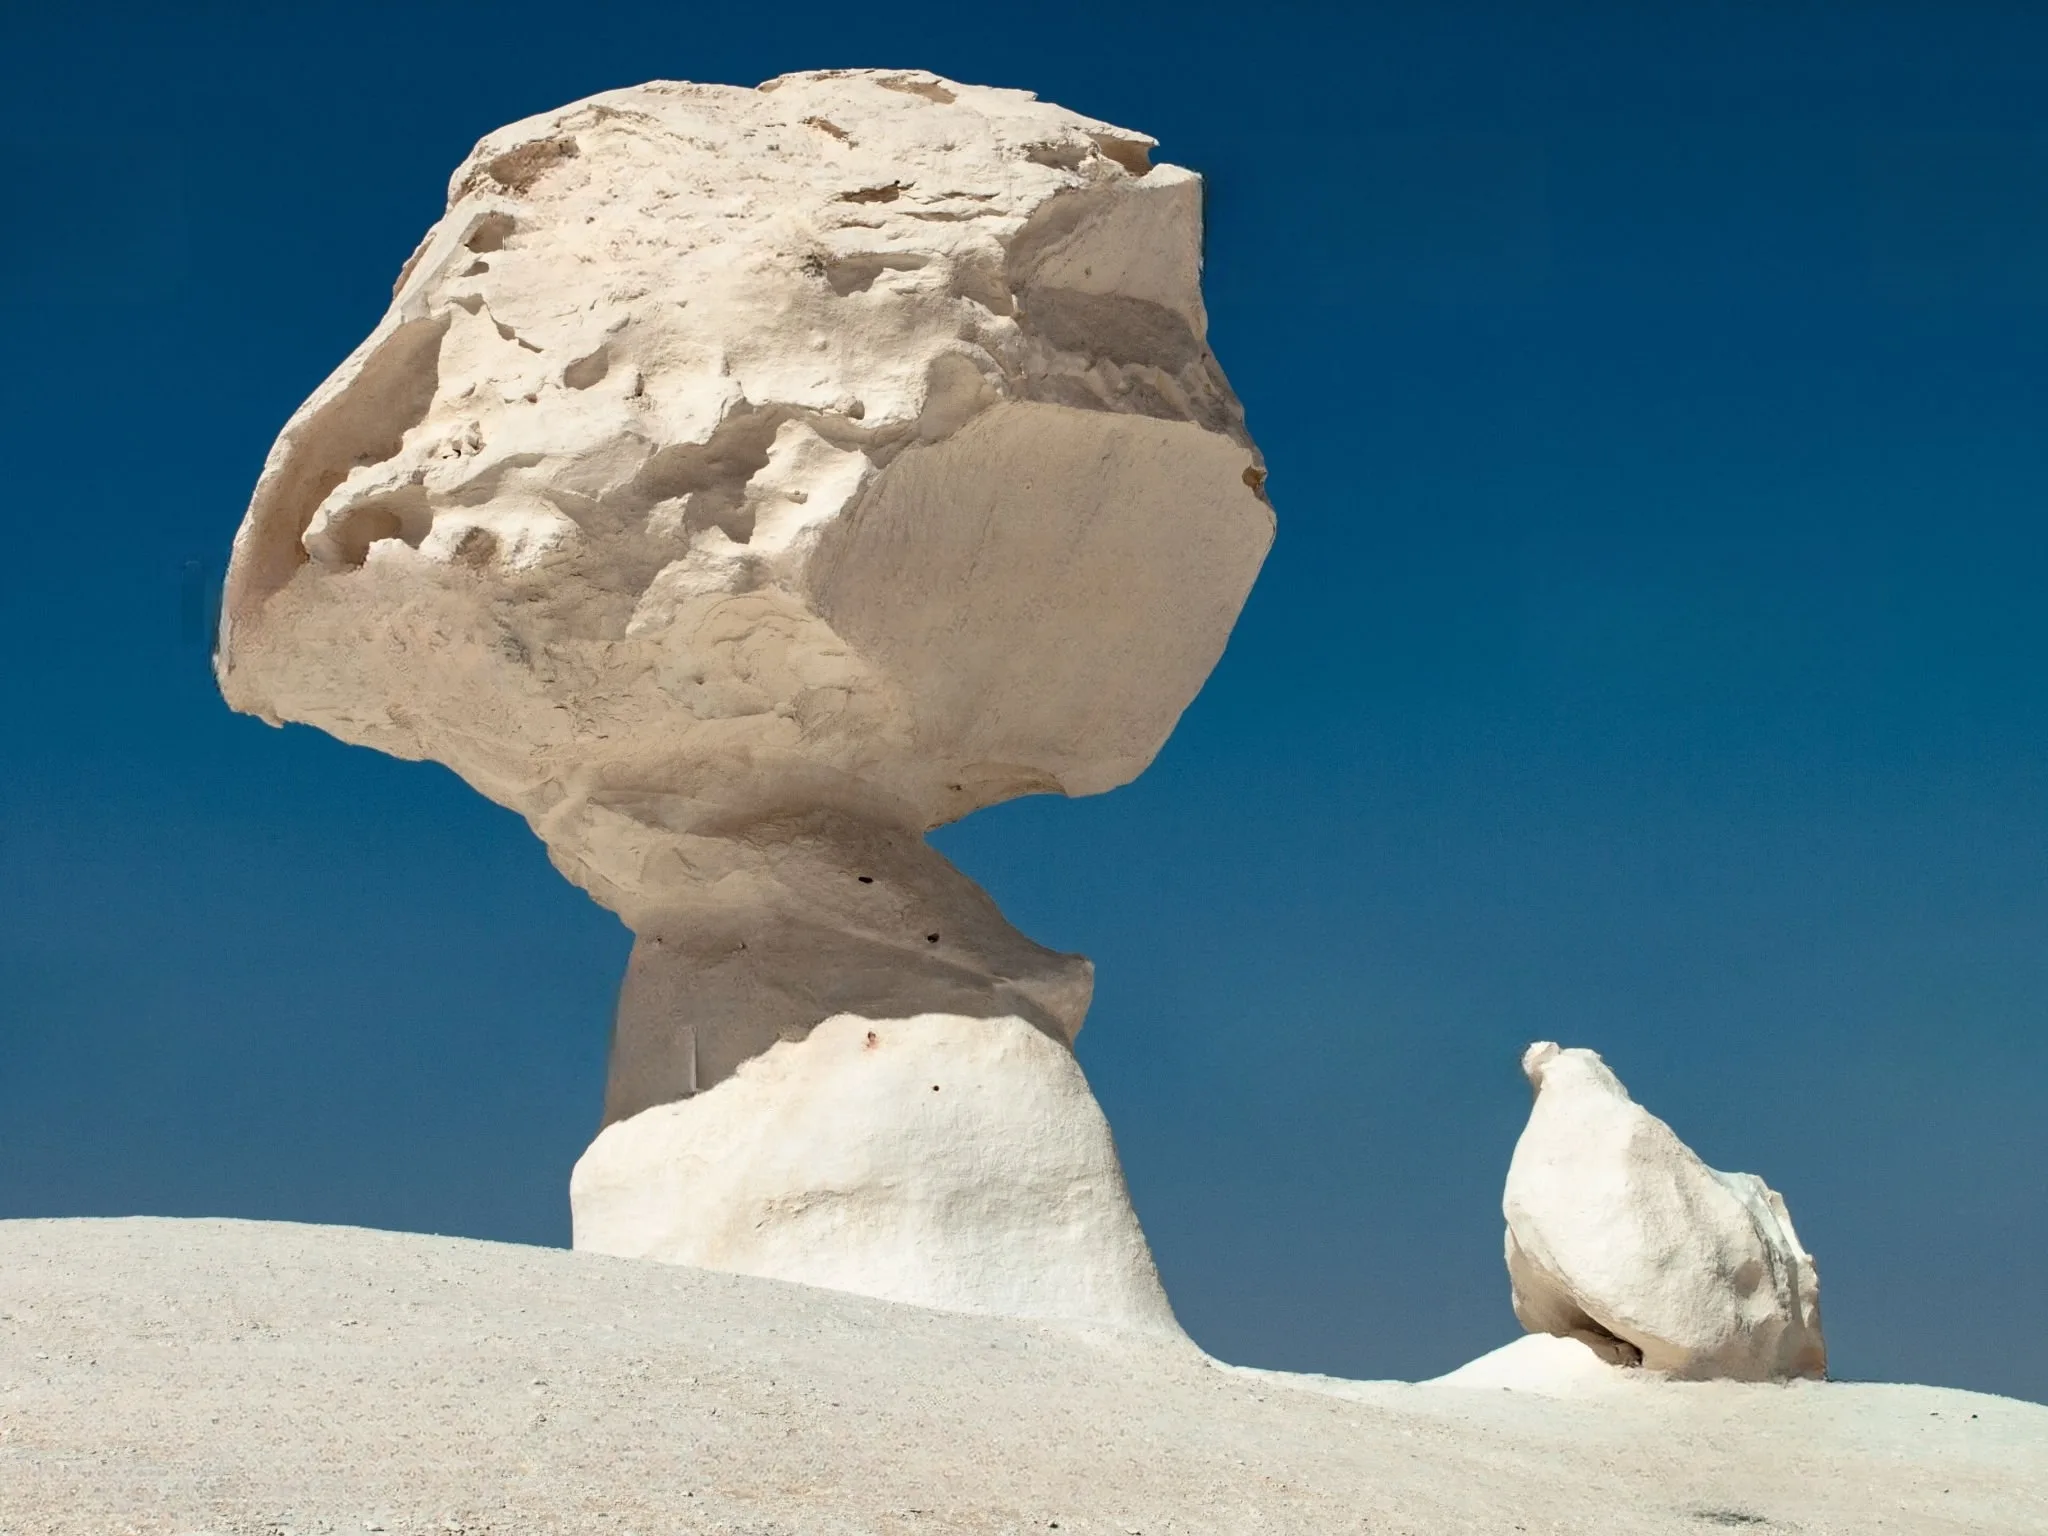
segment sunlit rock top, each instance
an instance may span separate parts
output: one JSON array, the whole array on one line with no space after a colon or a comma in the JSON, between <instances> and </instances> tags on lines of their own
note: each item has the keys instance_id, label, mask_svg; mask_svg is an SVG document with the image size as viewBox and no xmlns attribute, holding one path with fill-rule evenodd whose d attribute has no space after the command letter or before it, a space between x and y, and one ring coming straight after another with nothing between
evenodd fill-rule
<instances>
[{"instance_id":1,"label":"sunlit rock top","mask_svg":"<svg viewBox=\"0 0 2048 1536\"><path fill-rule=\"evenodd\" d=\"M532 822L566 872L643 931L723 884L724 897L792 903L743 830L794 815L912 834L1019 793L1098 793L1143 771L1216 661L1273 534L1260 459L1204 337L1199 178L1150 159L1151 140L1010 91L959 85L922 72L842 71L788 76L753 89L660 82L608 93L491 133L453 174L447 211L403 268L386 318L294 416L273 449L234 548L217 669L231 704L403 756L437 759Z\"/></svg>"}]
</instances>

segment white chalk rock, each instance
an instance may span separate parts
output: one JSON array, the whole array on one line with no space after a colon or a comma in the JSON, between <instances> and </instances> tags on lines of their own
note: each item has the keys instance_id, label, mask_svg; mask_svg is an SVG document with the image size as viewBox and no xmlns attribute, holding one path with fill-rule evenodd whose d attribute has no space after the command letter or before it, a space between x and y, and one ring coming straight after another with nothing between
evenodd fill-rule
<instances>
[{"instance_id":1,"label":"white chalk rock","mask_svg":"<svg viewBox=\"0 0 2048 1536\"><path fill-rule=\"evenodd\" d=\"M1646 1379L1643 1372L1632 1367L1637 1352L1611 1338L1582 1331L1568 1335L1530 1333L1423 1385L1523 1392L1542 1396L1578 1396L1610 1390Z\"/></svg>"},{"instance_id":2,"label":"white chalk rock","mask_svg":"<svg viewBox=\"0 0 2048 1536\"><path fill-rule=\"evenodd\" d=\"M1273 535L1261 461L1204 335L1199 177L1149 159L1152 140L1011 91L963 85L914 70L789 75L755 89L662 82L609 92L490 133L452 176L447 211L403 269L385 319L283 428L236 539L216 667L230 704L406 757L436 759L529 821L561 867L640 937L621 1005L605 1117L613 1121L712 1085L748 1058L834 1014L1022 1016L1058 1040L1078 1030L1093 986L1087 961L1033 945L923 840L928 829L1018 794L1103 792L1144 770L1215 663Z\"/></svg>"},{"instance_id":3,"label":"white chalk rock","mask_svg":"<svg viewBox=\"0 0 2048 1536\"><path fill-rule=\"evenodd\" d=\"M446 212L402 270L385 319L283 428L236 539L216 664L229 703L405 757L436 759L527 819L558 865L637 934L616 1018L602 1137L578 1172L578 1243L948 1305L1171 1324L1095 1106L1068 1051L1093 991L1089 962L1035 945L924 840L929 829L1015 795L1107 791L1145 769L1216 661L1273 535L1261 461L1204 335L1199 178L1150 159L1151 140L1011 91L961 85L916 70L793 74L752 89L660 82L607 93L490 133L453 175ZM879 1054L789 1045L840 1014L881 1021Z\"/></svg>"},{"instance_id":4,"label":"white chalk rock","mask_svg":"<svg viewBox=\"0 0 2048 1536\"><path fill-rule=\"evenodd\" d=\"M946 1309L1071 1320L1178 1335L1178 1329L1130 1205L1108 1127L1071 1053L1023 1020L934 1015L885 1020L842 1015L820 1024L804 1041L779 1043L715 1087L684 1101L651 1108L606 1127L575 1167L571 1188L577 1249L783 1279Z\"/></svg>"},{"instance_id":5,"label":"white chalk rock","mask_svg":"<svg viewBox=\"0 0 2048 1536\"><path fill-rule=\"evenodd\" d=\"M1522 1066L1536 1092L1531 1117L1514 1151L1504 1197L1507 1257L1517 1318L1533 1333L1612 1337L1640 1354L1642 1367L1679 1377L1765 1380L1825 1374L1815 1265L1798 1241L1783 1200L1754 1175L1721 1173L1708 1167L1661 1121L1636 1104L1596 1053L1539 1042L1526 1051Z\"/></svg>"}]
</instances>

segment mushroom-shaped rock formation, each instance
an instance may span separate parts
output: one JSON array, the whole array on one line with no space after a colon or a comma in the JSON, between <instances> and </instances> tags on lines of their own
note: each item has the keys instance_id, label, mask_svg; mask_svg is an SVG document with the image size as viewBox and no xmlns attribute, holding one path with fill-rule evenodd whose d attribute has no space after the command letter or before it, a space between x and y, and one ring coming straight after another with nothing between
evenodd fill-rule
<instances>
[{"instance_id":1,"label":"mushroom-shaped rock formation","mask_svg":"<svg viewBox=\"0 0 2048 1536\"><path fill-rule=\"evenodd\" d=\"M1542 1042L1530 1046L1521 1064L1536 1093L1531 1116L1513 1154L1505 1188L1506 1250L1516 1316L1530 1332L1572 1339L1611 1364L1639 1364L1675 1377L1769 1380L1825 1374L1815 1263L1799 1244L1783 1199L1752 1174L1718 1172L1706 1166L1663 1122L1636 1104L1595 1052Z\"/></svg>"},{"instance_id":2,"label":"mushroom-shaped rock formation","mask_svg":"<svg viewBox=\"0 0 2048 1536\"><path fill-rule=\"evenodd\" d=\"M234 545L216 671L231 705L405 757L436 759L527 819L562 869L637 935L617 1014L604 1117L609 1125L718 1087L744 1063L834 1017L1018 1019L1068 1048L1093 988L1088 961L1036 946L923 839L927 830L1015 795L1110 790L1146 768L1216 661L1273 535L1261 461L1204 336L1199 178L1150 159L1151 140L1010 91L960 85L923 72L821 71L742 88L662 82L607 93L489 134L453 175L447 211L404 267L386 318L284 427Z\"/></svg>"}]
</instances>

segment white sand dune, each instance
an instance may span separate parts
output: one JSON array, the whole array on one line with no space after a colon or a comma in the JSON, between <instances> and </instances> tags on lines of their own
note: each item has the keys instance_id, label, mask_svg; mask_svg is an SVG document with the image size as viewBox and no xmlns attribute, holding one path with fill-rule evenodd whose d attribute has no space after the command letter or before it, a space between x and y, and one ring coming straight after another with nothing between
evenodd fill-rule
<instances>
[{"instance_id":1,"label":"white sand dune","mask_svg":"<svg viewBox=\"0 0 2048 1536\"><path fill-rule=\"evenodd\" d=\"M0 1533L639 1532L822 1533L1573 1532L2048 1533L2048 1407L1943 1389L1811 1382L1784 1386L1650 1383L1582 1398L1390 1383L1342 1383L1230 1370L1171 1340L931 1311L789 1284L570 1252L340 1228L240 1222L139 1219L0 1222Z\"/></svg>"}]
</instances>

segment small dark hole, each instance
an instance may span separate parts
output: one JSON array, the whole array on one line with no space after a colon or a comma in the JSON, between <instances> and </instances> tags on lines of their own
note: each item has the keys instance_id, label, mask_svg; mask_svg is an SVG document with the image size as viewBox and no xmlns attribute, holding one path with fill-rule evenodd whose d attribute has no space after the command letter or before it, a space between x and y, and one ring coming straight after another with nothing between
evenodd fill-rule
<instances>
[{"instance_id":1,"label":"small dark hole","mask_svg":"<svg viewBox=\"0 0 2048 1536\"><path fill-rule=\"evenodd\" d=\"M932 1085L932 1091L936 1093L940 1091L939 1085Z\"/></svg>"},{"instance_id":2,"label":"small dark hole","mask_svg":"<svg viewBox=\"0 0 2048 1536\"><path fill-rule=\"evenodd\" d=\"M869 884L874 883L874 877L865 875L857 877L860 883Z\"/></svg>"},{"instance_id":3,"label":"small dark hole","mask_svg":"<svg viewBox=\"0 0 2048 1536\"><path fill-rule=\"evenodd\" d=\"M932 943L939 943L941 935L938 932L926 934L927 942Z\"/></svg>"}]
</instances>

